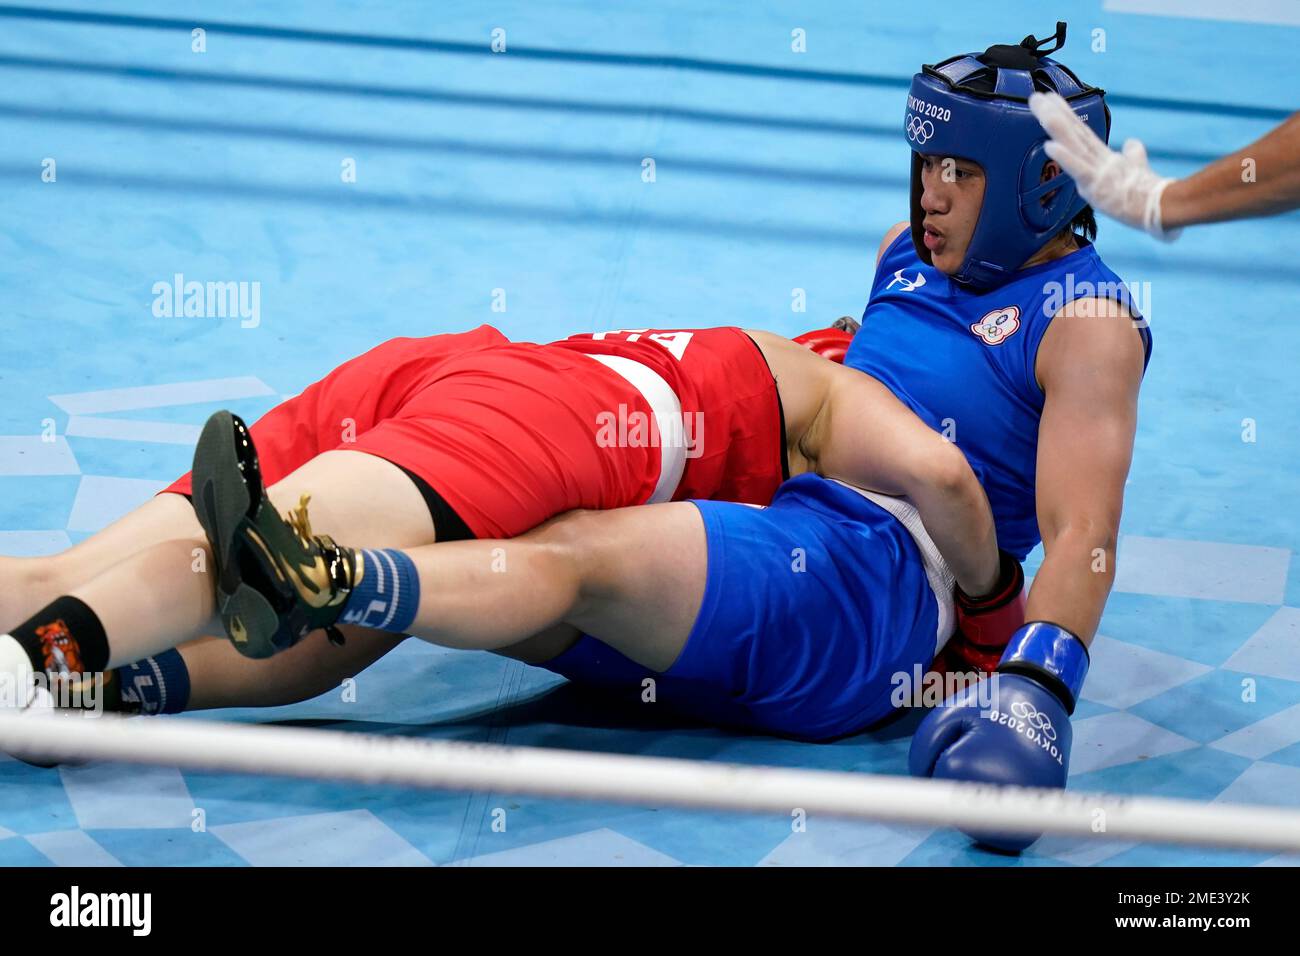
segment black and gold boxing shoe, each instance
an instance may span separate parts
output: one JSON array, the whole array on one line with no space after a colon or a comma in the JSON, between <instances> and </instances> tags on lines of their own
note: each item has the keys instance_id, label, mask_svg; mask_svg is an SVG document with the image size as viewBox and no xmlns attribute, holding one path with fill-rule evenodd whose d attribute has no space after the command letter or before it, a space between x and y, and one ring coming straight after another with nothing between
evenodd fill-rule
<instances>
[{"instance_id":1,"label":"black and gold boxing shoe","mask_svg":"<svg viewBox=\"0 0 1300 956\"><path fill-rule=\"evenodd\" d=\"M193 465L193 506L213 551L217 608L227 634L241 654L255 658L269 657L294 645L313 630L325 629L334 643L343 643L335 624L363 570L354 550L337 545L328 535L313 535L307 510L310 496L302 495L297 507L285 518L278 514L265 494L257 453L247 426L239 417L225 410L215 413L205 425L196 448Z\"/></svg>"}]
</instances>

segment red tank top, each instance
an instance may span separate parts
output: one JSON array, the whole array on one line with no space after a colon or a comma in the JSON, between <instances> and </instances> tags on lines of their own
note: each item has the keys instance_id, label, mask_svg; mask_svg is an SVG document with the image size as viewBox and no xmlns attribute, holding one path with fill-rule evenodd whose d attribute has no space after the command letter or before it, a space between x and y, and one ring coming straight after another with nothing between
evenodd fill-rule
<instances>
[{"instance_id":1,"label":"red tank top","mask_svg":"<svg viewBox=\"0 0 1300 956\"><path fill-rule=\"evenodd\" d=\"M685 470L673 498L678 501L693 498L724 500L767 505L787 473L784 428L776 383L758 346L738 327L679 330L627 330L576 335L552 344L588 354L624 357L650 368L665 380L680 401L687 447Z\"/></svg>"}]
</instances>

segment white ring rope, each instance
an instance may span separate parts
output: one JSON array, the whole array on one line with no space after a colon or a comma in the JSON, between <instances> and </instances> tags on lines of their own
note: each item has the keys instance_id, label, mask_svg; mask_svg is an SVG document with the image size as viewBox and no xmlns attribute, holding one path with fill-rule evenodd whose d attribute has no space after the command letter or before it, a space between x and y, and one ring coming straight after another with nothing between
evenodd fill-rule
<instances>
[{"instance_id":1,"label":"white ring rope","mask_svg":"<svg viewBox=\"0 0 1300 956\"><path fill-rule=\"evenodd\" d=\"M497 791L512 794L789 815L798 808L809 814L920 825L1280 851L1300 851L1300 812L1278 808L916 779L902 776L807 770L417 739L331 731L224 723L205 720L0 714L0 750L62 760L105 760L209 770L454 790Z\"/></svg>"}]
</instances>

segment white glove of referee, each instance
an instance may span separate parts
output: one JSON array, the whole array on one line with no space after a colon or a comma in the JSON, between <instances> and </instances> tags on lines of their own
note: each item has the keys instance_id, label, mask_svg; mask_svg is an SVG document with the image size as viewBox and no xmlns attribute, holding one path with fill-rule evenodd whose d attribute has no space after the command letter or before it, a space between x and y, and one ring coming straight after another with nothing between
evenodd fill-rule
<instances>
[{"instance_id":1,"label":"white glove of referee","mask_svg":"<svg viewBox=\"0 0 1300 956\"><path fill-rule=\"evenodd\" d=\"M1161 198L1165 189L1174 179L1160 177L1151 169L1143 143L1136 139L1126 140L1121 153L1112 150L1083 123L1059 94L1035 92L1029 98L1029 108L1051 138L1045 146L1045 151L1075 180L1079 194L1095 209L1164 241L1174 241L1181 233L1181 229L1164 231L1161 221Z\"/></svg>"}]
</instances>

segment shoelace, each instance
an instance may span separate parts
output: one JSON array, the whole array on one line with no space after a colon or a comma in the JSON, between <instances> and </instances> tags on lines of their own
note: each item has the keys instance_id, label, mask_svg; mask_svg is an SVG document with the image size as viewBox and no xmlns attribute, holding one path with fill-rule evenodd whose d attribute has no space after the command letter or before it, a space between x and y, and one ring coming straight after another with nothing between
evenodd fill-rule
<instances>
[{"instance_id":1,"label":"shoelace","mask_svg":"<svg viewBox=\"0 0 1300 956\"><path fill-rule=\"evenodd\" d=\"M315 535L312 530L308 508L311 498L310 494L302 494L297 506L285 515L285 519L305 549L319 548L326 567L332 591L352 589L355 572L355 552L339 547L329 535ZM346 642L344 636L337 626L331 624L323 627L332 646L341 646Z\"/></svg>"}]
</instances>

